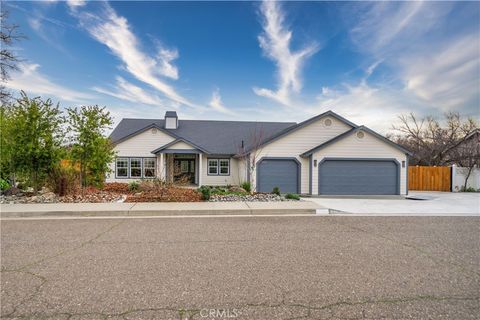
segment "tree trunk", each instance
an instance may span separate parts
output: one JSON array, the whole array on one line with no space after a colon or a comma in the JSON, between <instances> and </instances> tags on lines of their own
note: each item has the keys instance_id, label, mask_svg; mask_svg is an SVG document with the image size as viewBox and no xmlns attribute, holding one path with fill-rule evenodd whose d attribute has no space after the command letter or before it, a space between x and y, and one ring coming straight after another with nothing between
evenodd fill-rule
<instances>
[{"instance_id":1,"label":"tree trunk","mask_svg":"<svg viewBox=\"0 0 480 320\"><path fill-rule=\"evenodd\" d=\"M469 166L468 172L465 179L464 186L464 191L466 191L467 187L468 180L474 167L475 166L471 166L470 168Z\"/></svg>"}]
</instances>

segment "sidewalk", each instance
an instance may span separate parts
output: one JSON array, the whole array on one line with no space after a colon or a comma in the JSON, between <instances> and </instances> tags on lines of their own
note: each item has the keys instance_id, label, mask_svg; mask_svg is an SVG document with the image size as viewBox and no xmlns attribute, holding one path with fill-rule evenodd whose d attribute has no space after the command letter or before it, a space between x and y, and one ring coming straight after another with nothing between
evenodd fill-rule
<instances>
[{"instance_id":1,"label":"sidewalk","mask_svg":"<svg viewBox=\"0 0 480 320\"><path fill-rule=\"evenodd\" d=\"M38 204L4 204L0 205L0 214L1 218L35 217L48 216L165 216L188 215L257 215L280 214L297 214L314 215L317 209L322 206L310 201L286 201L282 202L174 202L152 203L60 203Z\"/></svg>"},{"instance_id":2,"label":"sidewalk","mask_svg":"<svg viewBox=\"0 0 480 320\"><path fill-rule=\"evenodd\" d=\"M434 216L480 216L480 193L428 192L413 191L408 194L413 197L419 197L426 200L415 200L392 198L393 199L380 198L376 199L369 197L333 198L308 198L308 200L316 203L321 207L326 207L332 210L339 211L333 214L341 215L343 213L351 215L384 215L388 216L403 215Z\"/></svg>"}]
</instances>

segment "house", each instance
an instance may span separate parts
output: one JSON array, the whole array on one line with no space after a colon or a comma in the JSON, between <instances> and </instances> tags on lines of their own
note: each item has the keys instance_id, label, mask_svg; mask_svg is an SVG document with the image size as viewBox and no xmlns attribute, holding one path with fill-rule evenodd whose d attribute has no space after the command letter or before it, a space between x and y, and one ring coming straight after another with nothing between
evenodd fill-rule
<instances>
[{"instance_id":1,"label":"house","mask_svg":"<svg viewBox=\"0 0 480 320\"><path fill-rule=\"evenodd\" d=\"M168 111L163 119L123 119L109 136L115 145L116 159L111 165L112 172L107 178L107 182L126 182L142 179L158 178L174 183L188 183L194 185L237 185L248 180L257 192L271 192L274 187L279 187L281 192L317 195L407 195L407 181L408 151L365 126L358 126L330 110L300 123L286 122L266 122L183 120L178 118L176 112Z\"/></svg>"}]
</instances>

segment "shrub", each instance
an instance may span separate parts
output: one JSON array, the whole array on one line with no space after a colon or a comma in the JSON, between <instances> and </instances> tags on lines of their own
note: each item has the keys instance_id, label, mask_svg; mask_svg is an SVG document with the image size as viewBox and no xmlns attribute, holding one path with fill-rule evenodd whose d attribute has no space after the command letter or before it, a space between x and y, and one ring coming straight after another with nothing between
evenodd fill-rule
<instances>
[{"instance_id":1,"label":"shrub","mask_svg":"<svg viewBox=\"0 0 480 320\"><path fill-rule=\"evenodd\" d=\"M242 184L241 182L241 187L246 191L249 193L251 192L251 182L243 182Z\"/></svg>"},{"instance_id":2,"label":"shrub","mask_svg":"<svg viewBox=\"0 0 480 320\"><path fill-rule=\"evenodd\" d=\"M464 188L463 186L461 189L461 192L479 192L479 191L472 187Z\"/></svg>"},{"instance_id":3,"label":"shrub","mask_svg":"<svg viewBox=\"0 0 480 320\"><path fill-rule=\"evenodd\" d=\"M140 187L139 183L137 181L133 181L128 184L128 190L133 192L134 191L138 191Z\"/></svg>"},{"instance_id":4,"label":"shrub","mask_svg":"<svg viewBox=\"0 0 480 320\"><path fill-rule=\"evenodd\" d=\"M208 200L210 199L211 191L210 187L206 186L201 186L198 190L202 195L202 199L204 200Z\"/></svg>"},{"instance_id":5,"label":"shrub","mask_svg":"<svg viewBox=\"0 0 480 320\"><path fill-rule=\"evenodd\" d=\"M297 194L290 194L290 193L286 195L285 198L288 199L296 200L300 200L300 196Z\"/></svg>"},{"instance_id":6,"label":"shrub","mask_svg":"<svg viewBox=\"0 0 480 320\"><path fill-rule=\"evenodd\" d=\"M0 190L3 191L9 188L10 187L10 183L9 185L8 181L5 180L0 178Z\"/></svg>"},{"instance_id":7,"label":"shrub","mask_svg":"<svg viewBox=\"0 0 480 320\"><path fill-rule=\"evenodd\" d=\"M272 191L273 194L280 195L280 191L279 187L275 186Z\"/></svg>"},{"instance_id":8,"label":"shrub","mask_svg":"<svg viewBox=\"0 0 480 320\"><path fill-rule=\"evenodd\" d=\"M80 185L77 172L72 168L59 166L51 171L48 178L48 184L51 190L55 193L60 196L64 196L66 195L75 193L78 189Z\"/></svg>"}]
</instances>

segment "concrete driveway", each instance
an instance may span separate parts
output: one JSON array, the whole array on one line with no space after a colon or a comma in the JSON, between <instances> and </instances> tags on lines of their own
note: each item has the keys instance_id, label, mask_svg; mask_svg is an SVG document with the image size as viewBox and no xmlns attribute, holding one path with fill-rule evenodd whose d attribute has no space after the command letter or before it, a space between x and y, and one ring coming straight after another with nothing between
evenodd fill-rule
<instances>
[{"instance_id":1,"label":"concrete driveway","mask_svg":"<svg viewBox=\"0 0 480 320\"><path fill-rule=\"evenodd\" d=\"M479 217L303 217L165 218L103 219L85 218L80 220L60 218L37 220L1 221L1 319L110 320L145 319L177 320L262 319L477 319L480 312L480 258Z\"/></svg>"},{"instance_id":2,"label":"concrete driveway","mask_svg":"<svg viewBox=\"0 0 480 320\"><path fill-rule=\"evenodd\" d=\"M415 196L428 199L426 200L415 200L394 198L390 199L382 198L305 198L327 208L345 212L366 215L390 215L394 214L407 215L445 215L449 216L464 215L480 215L480 193L460 193L438 192L409 192L409 196Z\"/></svg>"}]
</instances>

